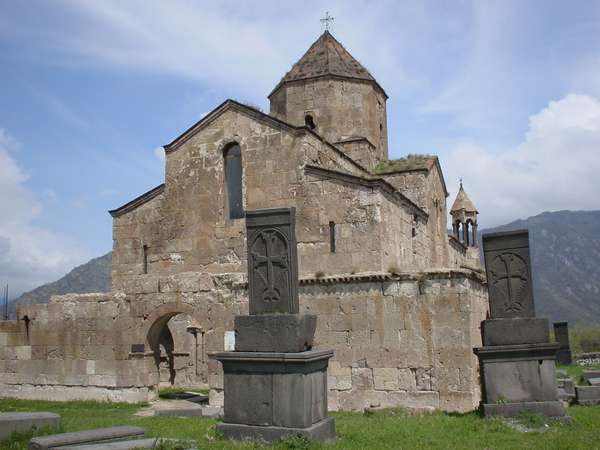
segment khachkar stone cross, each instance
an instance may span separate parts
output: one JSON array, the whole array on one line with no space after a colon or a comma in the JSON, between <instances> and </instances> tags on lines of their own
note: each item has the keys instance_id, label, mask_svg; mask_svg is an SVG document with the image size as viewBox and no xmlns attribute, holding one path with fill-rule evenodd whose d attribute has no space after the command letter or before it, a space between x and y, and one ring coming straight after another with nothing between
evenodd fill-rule
<instances>
[{"instance_id":1,"label":"khachkar stone cross","mask_svg":"<svg viewBox=\"0 0 600 450\"><path fill-rule=\"evenodd\" d=\"M283 313L299 313L297 286L298 280L295 232L295 208L286 209L278 208L265 210L247 211L246 216L248 260L249 306L250 314Z\"/></svg>"},{"instance_id":2,"label":"khachkar stone cross","mask_svg":"<svg viewBox=\"0 0 600 450\"><path fill-rule=\"evenodd\" d=\"M550 341L548 320L535 316L530 263L528 230L487 234L482 237L486 269L490 311L490 318L481 323L483 347L473 349L480 361L483 399L482 408L485 416L498 415L512 417L524 412L544 415L550 417L561 417L565 415L564 405L558 400L555 376L555 360L559 344Z\"/></svg>"},{"instance_id":3,"label":"khachkar stone cross","mask_svg":"<svg viewBox=\"0 0 600 450\"><path fill-rule=\"evenodd\" d=\"M319 441L335 438L334 420L327 416L327 374L328 360L334 355L332 350L316 350L312 348L318 317L310 314L299 314L297 245L295 235L295 208L273 208L245 212L247 232L249 315L239 315L234 317L235 337L235 351L218 353L214 357L223 364L224 378L224 421L216 426L227 438L273 441L288 435L302 435Z\"/></svg>"},{"instance_id":4,"label":"khachkar stone cross","mask_svg":"<svg viewBox=\"0 0 600 450\"><path fill-rule=\"evenodd\" d=\"M535 313L532 290L528 236L527 230L518 232L489 234L484 237L484 253L488 286L491 318L531 317L535 317Z\"/></svg>"}]
</instances>

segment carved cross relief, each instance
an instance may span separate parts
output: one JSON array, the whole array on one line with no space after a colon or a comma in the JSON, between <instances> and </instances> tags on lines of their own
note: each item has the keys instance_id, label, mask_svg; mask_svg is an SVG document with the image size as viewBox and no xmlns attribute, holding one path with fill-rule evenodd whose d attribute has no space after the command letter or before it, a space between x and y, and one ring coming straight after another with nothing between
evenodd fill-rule
<instances>
[{"instance_id":1,"label":"carved cross relief","mask_svg":"<svg viewBox=\"0 0 600 450\"><path fill-rule=\"evenodd\" d=\"M490 284L506 299L503 304L505 313L517 313L522 311L524 307L524 302L529 301L526 297L528 292L528 285L529 281L527 264L523 258L517 254L512 252L505 252L498 255L493 259L489 273L491 276Z\"/></svg>"},{"instance_id":2,"label":"carved cross relief","mask_svg":"<svg viewBox=\"0 0 600 450\"><path fill-rule=\"evenodd\" d=\"M268 229L258 233L254 242L251 248L251 259L252 271L261 282L257 286L257 293L261 298L267 308L272 307L276 307L278 304L287 303L287 295L288 247L287 242L284 236L275 229Z\"/></svg>"}]
</instances>

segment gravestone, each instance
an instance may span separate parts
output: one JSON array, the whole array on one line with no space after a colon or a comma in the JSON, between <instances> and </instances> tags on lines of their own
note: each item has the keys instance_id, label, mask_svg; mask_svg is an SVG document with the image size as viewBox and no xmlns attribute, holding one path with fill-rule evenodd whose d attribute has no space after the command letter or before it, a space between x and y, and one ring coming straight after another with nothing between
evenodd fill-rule
<instances>
[{"instance_id":1,"label":"gravestone","mask_svg":"<svg viewBox=\"0 0 600 450\"><path fill-rule=\"evenodd\" d=\"M553 324L555 340L559 343L560 347L557 353L557 360L560 364L567 365L572 364L572 355L570 347L569 335L568 326L568 322L557 322Z\"/></svg>"},{"instance_id":2,"label":"gravestone","mask_svg":"<svg viewBox=\"0 0 600 450\"><path fill-rule=\"evenodd\" d=\"M490 318L481 323L483 347L474 349L480 361L483 397L482 408L485 416L497 415L511 417L526 412L541 414L550 417L561 417L565 415L564 405L559 401L555 371L555 361L559 344L550 341L549 320L535 317L528 234L526 230L489 234L482 236L490 305Z\"/></svg>"},{"instance_id":3,"label":"gravestone","mask_svg":"<svg viewBox=\"0 0 600 450\"><path fill-rule=\"evenodd\" d=\"M299 314L297 248L295 233L295 208L277 208L251 211L246 211L249 308L249 315L234 317L235 351L216 353L215 358L222 363L224 374L224 421L216 426L227 438L261 440L270 442L288 435L302 435L314 440L329 440L335 437L334 419L327 417L327 369L333 350L312 350L317 318L313 315Z\"/></svg>"}]
</instances>

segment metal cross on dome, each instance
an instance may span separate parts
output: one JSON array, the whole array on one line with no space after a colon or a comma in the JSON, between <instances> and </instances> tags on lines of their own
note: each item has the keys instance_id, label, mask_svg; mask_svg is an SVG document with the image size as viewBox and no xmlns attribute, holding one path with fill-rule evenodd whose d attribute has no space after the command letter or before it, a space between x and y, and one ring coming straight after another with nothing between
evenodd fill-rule
<instances>
[{"instance_id":1,"label":"metal cross on dome","mask_svg":"<svg viewBox=\"0 0 600 450\"><path fill-rule=\"evenodd\" d=\"M331 24L334 20L334 17L330 16L328 11L327 10L325 17L321 19L320 20L324 26L325 27L325 31L329 31Z\"/></svg>"}]
</instances>

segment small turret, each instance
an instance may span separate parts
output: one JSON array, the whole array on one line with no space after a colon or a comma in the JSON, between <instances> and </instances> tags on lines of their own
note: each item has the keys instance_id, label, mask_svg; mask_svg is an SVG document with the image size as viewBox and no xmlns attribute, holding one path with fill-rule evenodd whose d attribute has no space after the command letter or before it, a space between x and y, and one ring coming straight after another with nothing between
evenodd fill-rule
<instances>
[{"instance_id":1,"label":"small turret","mask_svg":"<svg viewBox=\"0 0 600 450\"><path fill-rule=\"evenodd\" d=\"M450 212L452 219L453 233L456 238L467 246L477 247L477 220L478 212L473 203L464 190L462 180L460 182L460 188Z\"/></svg>"}]
</instances>

